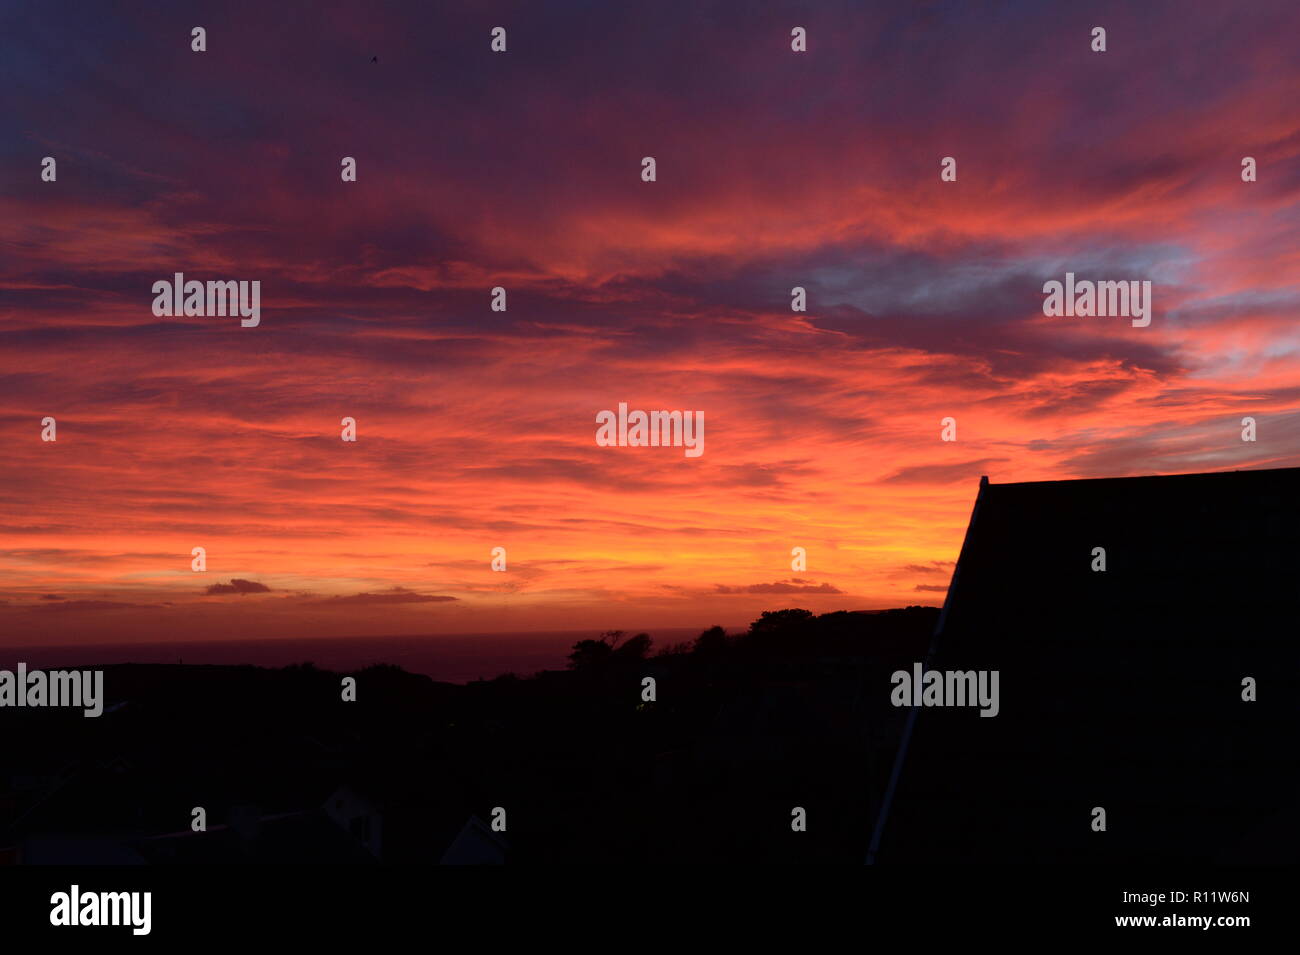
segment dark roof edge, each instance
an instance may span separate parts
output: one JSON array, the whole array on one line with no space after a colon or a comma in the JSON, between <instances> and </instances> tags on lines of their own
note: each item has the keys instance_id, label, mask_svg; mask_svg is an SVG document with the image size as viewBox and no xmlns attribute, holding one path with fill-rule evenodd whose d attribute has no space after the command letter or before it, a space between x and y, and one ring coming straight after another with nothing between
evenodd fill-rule
<instances>
[{"instance_id":1,"label":"dark roof edge","mask_svg":"<svg viewBox=\"0 0 1300 955\"><path fill-rule=\"evenodd\" d=\"M987 476L981 476L979 487L968 524L945 598L941 613L936 624L927 658L927 664L936 652L939 638L943 631L958 583L963 560L967 558L972 547L972 540L975 533L981 503L990 485Z\"/></svg>"},{"instance_id":2,"label":"dark roof edge","mask_svg":"<svg viewBox=\"0 0 1300 955\"><path fill-rule=\"evenodd\" d=\"M874 864L878 852L906 755L914 729L920 706L915 704L909 712L890 776L873 831L866 858L866 865ZM931 641L922 670L927 670L937 651L939 642L958 581L963 560L971 549L981 503L989 486L988 476L981 476L979 487L967 528L941 612L932 635Z\"/></svg>"},{"instance_id":3,"label":"dark roof edge","mask_svg":"<svg viewBox=\"0 0 1300 955\"><path fill-rule=\"evenodd\" d=\"M1282 474L1290 472L1300 475L1300 467L1289 467L1285 468L1253 468L1160 475L1136 475L1116 477L1082 478L1072 478L1035 481L1000 483L992 486L1000 488L1067 484L1074 485L1086 483L1163 480L1173 480L1187 478L1197 478L1220 477L1236 474ZM981 476L981 487L988 485L987 476Z\"/></svg>"}]
</instances>

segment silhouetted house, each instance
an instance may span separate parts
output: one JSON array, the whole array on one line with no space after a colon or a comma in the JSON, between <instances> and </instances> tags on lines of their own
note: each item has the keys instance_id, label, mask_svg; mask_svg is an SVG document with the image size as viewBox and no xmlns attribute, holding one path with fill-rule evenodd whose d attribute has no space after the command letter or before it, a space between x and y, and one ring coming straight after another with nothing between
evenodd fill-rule
<instances>
[{"instance_id":1,"label":"silhouetted house","mask_svg":"<svg viewBox=\"0 0 1300 955\"><path fill-rule=\"evenodd\" d=\"M322 807L327 816L337 825L349 832L353 838L377 859L381 857L383 818L377 806L369 800L348 786L340 786L326 800Z\"/></svg>"},{"instance_id":2,"label":"silhouetted house","mask_svg":"<svg viewBox=\"0 0 1300 955\"><path fill-rule=\"evenodd\" d=\"M209 826L203 833L186 830L140 839L132 846L149 864L363 864L376 862L373 856L348 833L337 826L319 809L265 815L250 805L232 807L229 824Z\"/></svg>"},{"instance_id":3,"label":"silhouetted house","mask_svg":"<svg viewBox=\"0 0 1300 955\"><path fill-rule=\"evenodd\" d=\"M346 832L354 843L379 861L391 864L501 864L510 846L503 834L494 833L471 808L475 802L450 779L419 775L375 773L367 778L354 777L334 788L320 809L339 832Z\"/></svg>"},{"instance_id":4,"label":"silhouetted house","mask_svg":"<svg viewBox=\"0 0 1300 955\"><path fill-rule=\"evenodd\" d=\"M21 865L139 865L147 861L130 845L135 834L125 831L84 834L60 832L35 832L28 835L14 849L14 858Z\"/></svg>"},{"instance_id":5,"label":"silhouetted house","mask_svg":"<svg viewBox=\"0 0 1300 955\"><path fill-rule=\"evenodd\" d=\"M476 815L472 815L461 829L440 859L441 865L499 865L505 863L509 845L503 834L492 831L489 825L484 822Z\"/></svg>"},{"instance_id":6,"label":"silhouetted house","mask_svg":"<svg viewBox=\"0 0 1300 955\"><path fill-rule=\"evenodd\" d=\"M12 803L15 809L8 824L0 828L0 841L14 850L14 856L20 864L85 864L100 865L137 864L142 861L129 842L140 834L145 815L136 794L124 790L122 782L131 775L130 761L111 753L76 761L60 757L57 771L49 771L36 762L33 775L17 774Z\"/></svg>"},{"instance_id":7,"label":"silhouetted house","mask_svg":"<svg viewBox=\"0 0 1300 955\"><path fill-rule=\"evenodd\" d=\"M911 710L885 807L877 818L869 862L1295 862L1300 851L1296 820L1299 645L1295 597L1300 579L1300 468L1203 474L992 485L984 477L925 668L943 671L999 671L999 715L981 718L978 707L924 706ZM1243 701L1243 680L1256 680L1257 701ZM1093 829L1096 808L1105 810L1105 832Z\"/></svg>"}]
</instances>

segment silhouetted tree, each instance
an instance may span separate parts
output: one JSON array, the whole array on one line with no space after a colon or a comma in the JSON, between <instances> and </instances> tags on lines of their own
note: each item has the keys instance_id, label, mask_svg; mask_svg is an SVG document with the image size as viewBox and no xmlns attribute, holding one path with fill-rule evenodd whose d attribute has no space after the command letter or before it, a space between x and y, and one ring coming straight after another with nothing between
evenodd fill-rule
<instances>
[{"instance_id":1,"label":"silhouetted tree","mask_svg":"<svg viewBox=\"0 0 1300 955\"><path fill-rule=\"evenodd\" d=\"M686 641L667 645L660 649L656 655L656 658L665 658L680 657L688 655L693 651L693 642Z\"/></svg>"},{"instance_id":2,"label":"silhouetted tree","mask_svg":"<svg viewBox=\"0 0 1300 955\"><path fill-rule=\"evenodd\" d=\"M614 650L610 657L616 662L634 662L644 660L652 645L652 639L647 633L641 633L629 639L621 646Z\"/></svg>"},{"instance_id":3,"label":"silhouetted tree","mask_svg":"<svg viewBox=\"0 0 1300 955\"><path fill-rule=\"evenodd\" d=\"M568 656L568 667L573 670L598 668L608 664L613 664L637 662L644 660L653 644L649 634L641 633L623 642L625 631L615 630L602 633L599 639L579 641L573 645L573 650Z\"/></svg>"},{"instance_id":4,"label":"silhouetted tree","mask_svg":"<svg viewBox=\"0 0 1300 955\"><path fill-rule=\"evenodd\" d=\"M716 625L701 633L693 643L692 652L702 656L713 656L725 651L728 646L728 638L724 628Z\"/></svg>"},{"instance_id":5,"label":"silhouetted tree","mask_svg":"<svg viewBox=\"0 0 1300 955\"><path fill-rule=\"evenodd\" d=\"M568 656L568 667L575 670L584 669L591 669L607 663L613 651L613 646L603 638L580 640L574 644L572 651Z\"/></svg>"},{"instance_id":6,"label":"silhouetted tree","mask_svg":"<svg viewBox=\"0 0 1300 955\"><path fill-rule=\"evenodd\" d=\"M758 620L753 621L743 642L748 646L767 649L776 647L807 631L815 616L811 611L792 608L775 611L764 611Z\"/></svg>"}]
</instances>

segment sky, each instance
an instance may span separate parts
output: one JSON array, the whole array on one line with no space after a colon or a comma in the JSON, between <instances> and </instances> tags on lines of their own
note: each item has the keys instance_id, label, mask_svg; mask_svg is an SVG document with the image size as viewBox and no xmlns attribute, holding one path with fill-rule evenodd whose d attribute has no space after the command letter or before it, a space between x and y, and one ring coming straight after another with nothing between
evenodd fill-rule
<instances>
[{"instance_id":1,"label":"sky","mask_svg":"<svg viewBox=\"0 0 1300 955\"><path fill-rule=\"evenodd\" d=\"M797 606L820 612L942 603L982 474L993 483L1300 466L1300 4L1285 2L949 3L70 3L0 3L0 641L98 644L202 639L743 625L763 611ZM1043 315L1043 284L1069 272L1082 279L1151 281L1153 321ZM215 316L155 317L151 286L181 271L188 279L260 281L261 325ZM703 412L706 450L597 446L596 414L628 407ZM793 287L807 289L807 312L791 311ZM356 158L356 182L341 181L342 157ZM807 52L791 50L793 27L807 29ZM507 51L490 50L493 27L506 28ZM1257 419L1257 441L1242 441L1242 417ZM205 27L207 51L191 50L192 27ZM1091 50L1093 27L1106 28L1107 51ZM1245 156L1257 160L1257 182L1241 181ZM940 179L942 157L956 159L956 181ZM343 417L356 419L357 441L341 440ZM942 418L956 419L956 441L941 441ZM45 156L56 158L57 180L41 181ZM44 417L56 418L56 441L41 440ZM490 308L496 286L507 289L506 311Z\"/></svg>"}]
</instances>

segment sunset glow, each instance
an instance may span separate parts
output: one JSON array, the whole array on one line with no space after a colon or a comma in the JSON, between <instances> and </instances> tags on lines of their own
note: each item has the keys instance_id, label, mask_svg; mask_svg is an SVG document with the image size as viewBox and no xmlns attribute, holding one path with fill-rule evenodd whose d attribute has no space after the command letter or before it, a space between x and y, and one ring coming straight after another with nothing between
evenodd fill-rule
<instances>
[{"instance_id":1,"label":"sunset glow","mask_svg":"<svg viewBox=\"0 0 1300 955\"><path fill-rule=\"evenodd\" d=\"M1022 10L995 23L978 5L925 3L887 14L849 3L808 13L809 54L789 55L789 14L763 4L740 21L611 3L559 20L538 3L511 7L511 54L489 57L490 14L426 9L288 13L249 2L208 18L211 52L190 56L187 19L143 6L60 20L5 14L15 56L0 64L0 441L0 632L9 644L740 625L767 609L870 609L942 602L982 474L1000 482L1300 466L1300 64L1295 3L1254 3L1248 24L1229 6L1184 23L1174 2L1105 5L1112 50L1091 60L1085 39L1097 10ZM1044 316L1042 284L1065 274L1153 282L1154 321ZM153 316L151 285L178 272L196 279L261 281L261 319ZM704 412L707 449L598 447L596 414L619 406ZM43 156L58 158L58 182L40 181ZM357 158L357 182L340 182L341 157ZM657 182L640 181L641 157L657 158ZM957 182L939 180L943 156L957 157ZM791 312L792 287L807 289L808 312ZM1258 182L1241 181L1243 156L1258 160ZM1258 420L1258 441L1241 441L1242 417ZM958 441L939 440L944 417L957 419ZM43 417L57 419L57 442L40 440ZM508 290L508 311L489 308L495 286ZM206 548L207 572L191 571L192 548ZM507 549L508 571L491 570L492 548ZM339 440L346 416L357 419L357 442ZM807 570L791 570L793 547L806 548Z\"/></svg>"}]
</instances>

